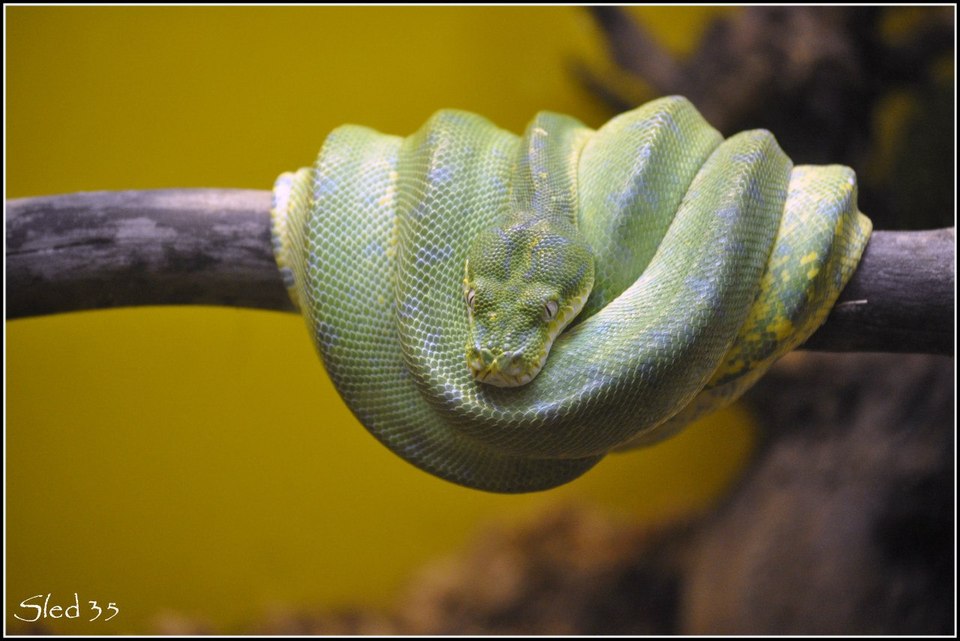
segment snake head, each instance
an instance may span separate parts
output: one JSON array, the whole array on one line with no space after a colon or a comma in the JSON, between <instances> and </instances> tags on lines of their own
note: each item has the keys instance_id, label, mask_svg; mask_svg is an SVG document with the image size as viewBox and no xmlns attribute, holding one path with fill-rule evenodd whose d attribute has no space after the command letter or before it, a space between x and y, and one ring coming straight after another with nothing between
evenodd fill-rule
<instances>
[{"instance_id":1,"label":"snake head","mask_svg":"<svg viewBox=\"0 0 960 641\"><path fill-rule=\"evenodd\" d=\"M594 260L591 250L573 226L561 221L521 216L514 219L515 223L490 228L480 233L471 245L466 262L463 294L468 314L469 334L466 357L469 370L478 381L501 387L513 387L528 384L542 369L555 339L582 309L594 284Z\"/></svg>"}]
</instances>

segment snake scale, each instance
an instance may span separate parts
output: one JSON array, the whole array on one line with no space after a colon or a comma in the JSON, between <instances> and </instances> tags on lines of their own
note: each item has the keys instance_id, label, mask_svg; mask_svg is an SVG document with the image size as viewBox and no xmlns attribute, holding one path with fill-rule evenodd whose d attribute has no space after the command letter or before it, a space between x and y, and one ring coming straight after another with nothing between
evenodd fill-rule
<instances>
[{"instance_id":1,"label":"snake scale","mask_svg":"<svg viewBox=\"0 0 960 641\"><path fill-rule=\"evenodd\" d=\"M609 452L653 443L741 395L778 358L804 341L823 321L857 264L870 233L871 221L857 210L855 173L843 166L793 166L769 131L745 131L724 140L684 97L666 97L619 115L595 131L568 116L542 111L519 137L475 114L454 110L437 111L419 131L405 139L349 124L330 132L314 166L279 176L274 187L273 232L276 257L293 300L302 311L328 374L354 415L386 447L423 470L461 485L496 492L523 492L551 488L580 476Z\"/></svg>"}]
</instances>

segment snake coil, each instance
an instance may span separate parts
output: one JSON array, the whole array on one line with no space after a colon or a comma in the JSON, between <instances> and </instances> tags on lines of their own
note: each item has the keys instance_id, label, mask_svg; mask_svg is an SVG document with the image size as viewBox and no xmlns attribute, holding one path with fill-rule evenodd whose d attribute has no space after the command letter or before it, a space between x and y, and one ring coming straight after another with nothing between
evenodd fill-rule
<instances>
[{"instance_id":1,"label":"snake coil","mask_svg":"<svg viewBox=\"0 0 960 641\"><path fill-rule=\"evenodd\" d=\"M793 166L767 130L747 131L724 140L683 97L667 97L618 116L595 131L566 116L543 112L518 137L471 113L449 110L437 112L417 133L404 139L349 124L330 133L314 166L279 176L274 187L273 233L276 257L294 302L300 307L329 375L353 413L374 436L401 457L432 474L469 487L502 493L547 489L577 478L610 451L654 443L742 394L781 356L801 343L820 326L856 266L871 231L870 220L857 211L855 174L844 166ZM473 239L522 207L568 219L593 253L596 277L581 314L557 339L539 376L521 387L497 388L475 381L464 359L469 320L464 301L464 263ZM524 241L535 251L536 234Z\"/></svg>"}]
</instances>

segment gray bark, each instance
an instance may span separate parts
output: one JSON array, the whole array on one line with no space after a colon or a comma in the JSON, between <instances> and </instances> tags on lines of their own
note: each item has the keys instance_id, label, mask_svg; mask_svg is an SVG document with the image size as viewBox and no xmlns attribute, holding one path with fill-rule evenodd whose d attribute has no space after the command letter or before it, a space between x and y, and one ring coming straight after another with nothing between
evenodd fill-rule
<instances>
[{"instance_id":1,"label":"gray bark","mask_svg":"<svg viewBox=\"0 0 960 641\"><path fill-rule=\"evenodd\" d=\"M215 305L293 311L272 255L269 214L272 199L268 191L215 189L178 189L174 190L94 192L7 201L7 319L91 309L149 305Z\"/></svg>"}]
</instances>

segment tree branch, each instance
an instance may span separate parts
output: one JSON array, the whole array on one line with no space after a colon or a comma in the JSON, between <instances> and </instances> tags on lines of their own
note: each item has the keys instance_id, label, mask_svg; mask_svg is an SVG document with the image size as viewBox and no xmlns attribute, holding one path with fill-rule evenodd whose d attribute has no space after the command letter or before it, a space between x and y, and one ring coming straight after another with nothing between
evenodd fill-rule
<instances>
[{"instance_id":1,"label":"tree branch","mask_svg":"<svg viewBox=\"0 0 960 641\"><path fill-rule=\"evenodd\" d=\"M74 311L140 305L217 305L293 311L272 256L269 212L271 195L268 191L212 189L181 189L148 191L93 192L7 201L7 278L6 319ZM859 267L825 323L802 348L823 351L913 352L950 354L954 352L953 323L955 270L955 228L918 232L874 232Z\"/></svg>"},{"instance_id":2,"label":"tree branch","mask_svg":"<svg viewBox=\"0 0 960 641\"><path fill-rule=\"evenodd\" d=\"M903 352L942 354L954 354L954 333L956 242L955 227L923 231L874 231L856 271L837 301L824 325L804 344L802 348L820 351Z\"/></svg>"},{"instance_id":3,"label":"tree branch","mask_svg":"<svg viewBox=\"0 0 960 641\"><path fill-rule=\"evenodd\" d=\"M273 258L270 235L271 194L267 191L215 189L178 189L172 190L87 192L58 196L7 200L7 319L82 310L145 305L216 305L294 311Z\"/></svg>"}]
</instances>

